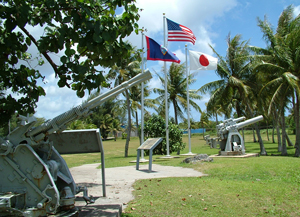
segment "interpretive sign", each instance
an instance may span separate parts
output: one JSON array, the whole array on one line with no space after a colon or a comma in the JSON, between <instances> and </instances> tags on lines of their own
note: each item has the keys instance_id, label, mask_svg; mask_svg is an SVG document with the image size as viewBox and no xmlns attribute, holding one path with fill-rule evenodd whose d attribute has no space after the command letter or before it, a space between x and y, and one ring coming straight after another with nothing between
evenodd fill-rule
<instances>
[{"instance_id":1,"label":"interpretive sign","mask_svg":"<svg viewBox=\"0 0 300 217\"><path fill-rule=\"evenodd\" d=\"M162 138L148 138L137 150L137 157L136 166L136 170L139 170L139 160L141 152L141 150L149 150L149 167L148 172L151 172L152 170L152 156L153 150L162 140Z\"/></svg>"}]
</instances>

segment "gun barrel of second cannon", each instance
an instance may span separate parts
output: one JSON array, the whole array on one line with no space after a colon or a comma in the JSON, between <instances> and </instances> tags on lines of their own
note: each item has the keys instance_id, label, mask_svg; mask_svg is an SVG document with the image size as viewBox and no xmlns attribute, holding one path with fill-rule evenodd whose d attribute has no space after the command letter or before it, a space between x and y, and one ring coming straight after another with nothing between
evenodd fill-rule
<instances>
[{"instance_id":1,"label":"gun barrel of second cannon","mask_svg":"<svg viewBox=\"0 0 300 217\"><path fill-rule=\"evenodd\" d=\"M231 119L224 120L224 123L222 123L218 124L219 127L223 127L225 124L225 122L230 123L234 123L235 122L236 123L244 120L246 118L244 116L234 119L231 118Z\"/></svg>"},{"instance_id":2,"label":"gun barrel of second cannon","mask_svg":"<svg viewBox=\"0 0 300 217\"><path fill-rule=\"evenodd\" d=\"M239 129L249 125L253 124L262 120L263 120L263 116L261 115L256 117L255 117L242 122L236 124L236 128L237 128Z\"/></svg>"},{"instance_id":3,"label":"gun barrel of second cannon","mask_svg":"<svg viewBox=\"0 0 300 217\"><path fill-rule=\"evenodd\" d=\"M244 116L242 117L240 117L233 120L233 121L237 123L238 122L242 121L246 118Z\"/></svg>"}]
</instances>

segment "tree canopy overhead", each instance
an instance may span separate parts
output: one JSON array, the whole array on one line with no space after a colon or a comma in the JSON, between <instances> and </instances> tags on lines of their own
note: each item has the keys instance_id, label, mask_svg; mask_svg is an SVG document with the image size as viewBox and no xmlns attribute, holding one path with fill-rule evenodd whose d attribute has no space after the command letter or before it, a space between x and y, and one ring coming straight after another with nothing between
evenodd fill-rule
<instances>
[{"instance_id":1,"label":"tree canopy overhead","mask_svg":"<svg viewBox=\"0 0 300 217\"><path fill-rule=\"evenodd\" d=\"M83 97L85 89L89 91L106 85L105 80L98 66L107 67L120 64L122 59L130 56L131 46L122 40L134 31L138 31L137 21L139 17L138 10L135 5L135 0L11 0L0 0L0 92L5 93L0 96L0 105L1 124L5 123L15 111L22 113L33 113L40 95L45 95L44 89L37 84L37 80L43 80L44 75L25 62L33 57L28 52L29 46L35 46L44 59L49 62L54 71L60 88L66 86L75 90L79 97ZM32 27L43 28L44 32L38 37L30 33ZM54 62L49 54L60 52L60 59L59 63ZM10 94L6 93L7 89L22 96L18 100ZM122 15L116 15L115 12L118 7L123 7ZM38 63L43 64L43 60Z\"/></svg>"}]
</instances>

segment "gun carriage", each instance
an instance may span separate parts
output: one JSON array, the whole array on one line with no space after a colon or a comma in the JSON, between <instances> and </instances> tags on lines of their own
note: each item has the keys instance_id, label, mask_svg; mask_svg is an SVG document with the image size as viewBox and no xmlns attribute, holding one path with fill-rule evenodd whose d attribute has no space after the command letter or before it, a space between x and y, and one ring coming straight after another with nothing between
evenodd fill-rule
<instances>
[{"instance_id":1,"label":"gun carriage","mask_svg":"<svg viewBox=\"0 0 300 217\"><path fill-rule=\"evenodd\" d=\"M229 119L218 125L217 126L217 133L219 138L219 142L221 151L221 155L228 155L229 153L234 154L245 154L245 147L243 138L240 134L238 130L246 126L253 124L262 120L263 120L263 116L259 116L243 121L246 117L242 117L235 119Z\"/></svg>"},{"instance_id":2,"label":"gun carriage","mask_svg":"<svg viewBox=\"0 0 300 217\"><path fill-rule=\"evenodd\" d=\"M109 99L118 95L125 90L151 78L151 74L147 69L146 72L138 75L131 79L87 102L77 106L37 127L33 127L36 122L36 118L27 116L19 116L22 124L4 138L0 138L0 216L27 216L34 217L38 216L55 215L63 211L74 210L75 206L75 195L86 190L76 186L68 167L64 160L54 147L53 143L48 138L51 134L61 132L66 129L67 125L73 121L82 117L88 116L93 108L100 105ZM87 197L84 191L85 199L93 202L92 198ZM72 149L72 144L68 144L69 148Z\"/></svg>"}]
</instances>

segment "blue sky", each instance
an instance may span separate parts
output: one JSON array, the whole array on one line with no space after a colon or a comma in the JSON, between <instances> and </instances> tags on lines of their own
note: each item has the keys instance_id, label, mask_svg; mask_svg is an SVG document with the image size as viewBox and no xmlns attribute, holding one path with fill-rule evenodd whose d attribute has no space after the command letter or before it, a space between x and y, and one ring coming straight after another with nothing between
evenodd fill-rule
<instances>
[{"instance_id":1,"label":"blue sky","mask_svg":"<svg viewBox=\"0 0 300 217\"><path fill-rule=\"evenodd\" d=\"M257 24L257 17L263 20L265 15L275 28L281 12L288 6L293 4L295 8L295 15L300 14L300 5L299 1L293 0L253 0L249 1L235 0L213 0L209 1L199 0L137 0L137 6L143 9L140 14L139 26L147 29L146 35L163 45L163 13L170 19L191 29L197 38L196 44L187 43L188 49L202 52L214 56L208 44L212 45L217 52L225 57L227 47L225 39L229 34L233 37L237 34L241 34L243 40L250 40L250 44L256 46L265 47L265 42L262 37L263 36ZM39 99L36 116L48 119L52 118L60 114L81 103L87 96L83 98L78 98L75 92L66 88L57 88L57 81L54 77L54 73L48 65L44 65L40 70L46 76L47 84L43 85L46 91L46 96ZM190 89L197 89L209 82L219 80L214 71L197 71L196 76L197 82L190 87ZM153 73L153 77L150 82L150 87L161 87L160 82L154 74L154 70L162 75L162 70L163 62L159 61L148 61L146 67ZM185 62L185 42L168 42L168 49L173 52L178 56L182 63ZM141 35L135 35L134 33L127 39L136 47L141 48ZM205 102L207 102L209 96L203 96L202 100L197 101L201 109L205 109ZM191 117L197 122L200 118L200 114L192 110ZM52 56L59 61L59 54ZM173 109L170 109L170 116L173 116Z\"/></svg>"}]
</instances>

